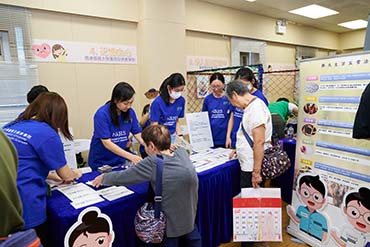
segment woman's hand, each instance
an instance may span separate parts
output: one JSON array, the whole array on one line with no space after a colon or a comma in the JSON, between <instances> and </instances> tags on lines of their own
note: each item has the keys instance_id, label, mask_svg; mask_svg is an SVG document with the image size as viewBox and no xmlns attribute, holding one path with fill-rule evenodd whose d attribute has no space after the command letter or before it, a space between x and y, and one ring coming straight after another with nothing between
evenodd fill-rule
<instances>
[{"instance_id":1,"label":"woman's hand","mask_svg":"<svg viewBox=\"0 0 370 247\"><path fill-rule=\"evenodd\" d=\"M59 176L58 175L56 172L49 172L48 177L47 175L47 179L49 179L56 182L61 183L63 182L63 179Z\"/></svg>"},{"instance_id":2,"label":"woman's hand","mask_svg":"<svg viewBox=\"0 0 370 247\"><path fill-rule=\"evenodd\" d=\"M73 171L76 175L76 178L74 179L79 179L82 175L82 171L78 169L74 169Z\"/></svg>"},{"instance_id":3,"label":"woman's hand","mask_svg":"<svg viewBox=\"0 0 370 247\"><path fill-rule=\"evenodd\" d=\"M261 171L253 171L252 174L252 184L253 188L259 188L259 185L262 181Z\"/></svg>"},{"instance_id":4,"label":"woman's hand","mask_svg":"<svg viewBox=\"0 0 370 247\"><path fill-rule=\"evenodd\" d=\"M97 176L91 183L94 187L99 188L102 184L104 174L100 174L102 175Z\"/></svg>"},{"instance_id":5,"label":"woman's hand","mask_svg":"<svg viewBox=\"0 0 370 247\"><path fill-rule=\"evenodd\" d=\"M229 158L230 160L236 157L237 156L236 151L237 150L233 149L232 150L229 154Z\"/></svg>"},{"instance_id":6,"label":"woman's hand","mask_svg":"<svg viewBox=\"0 0 370 247\"><path fill-rule=\"evenodd\" d=\"M227 148L231 148L231 144L232 142L230 137L227 137L226 140L225 147Z\"/></svg>"},{"instance_id":7,"label":"woman's hand","mask_svg":"<svg viewBox=\"0 0 370 247\"><path fill-rule=\"evenodd\" d=\"M171 152L175 152L176 150L177 148L178 150L178 146L175 144L171 144L170 149Z\"/></svg>"},{"instance_id":8,"label":"woman's hand","mask_svg":"<svg viewBox=\"0 0 370 247\"><path fill-rule=\"evenodd\" d=\"M137 155L131 154L128 158L131 162L135 164L139 163L142 159L141 157Z\"/></svg>"}]
</instances>

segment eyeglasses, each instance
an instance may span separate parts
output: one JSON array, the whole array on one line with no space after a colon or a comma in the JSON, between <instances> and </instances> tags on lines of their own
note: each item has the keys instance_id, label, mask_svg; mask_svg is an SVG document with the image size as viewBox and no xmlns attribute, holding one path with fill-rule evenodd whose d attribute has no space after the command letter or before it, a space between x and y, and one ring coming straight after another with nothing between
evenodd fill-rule
<instances>
[{"instance_id":1,"label":"eyeglasses","mask_svg":"<svg viewBox=\"0 0 370 247\"><path fill-rule=\"evenodd\" d=\"M324 199L321 193L317 192L311 193L308 189L302 188L301 191L301 195L305 198L307 199L311 197L312 195L313 200L318 203L322 203Z\"/></svg>"},{"instance_id":2,"label":"eyeglasses","mask_svg":"<svg viewBox=\"0 0 370 247\"><path fill-rule=\"evenodd\" d=\"M349 217L353 219L357 219L361 217L359 216L362 216L365 222L369 225L370 225L370 212L367 212L363 214L361 214L358 208L352 206L348 206L350 207L347 207L346 212L348 216Z\"/></svg>"}]
</instances>

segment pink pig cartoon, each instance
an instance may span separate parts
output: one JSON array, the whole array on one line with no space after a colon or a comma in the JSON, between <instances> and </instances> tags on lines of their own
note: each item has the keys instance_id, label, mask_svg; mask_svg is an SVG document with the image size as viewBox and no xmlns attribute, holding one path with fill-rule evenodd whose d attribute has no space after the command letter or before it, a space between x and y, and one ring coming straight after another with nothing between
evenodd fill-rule
<instances>
[{"instance_id":1,"label":"pink pig cartoon","mask_svg":"<svg viewBox=\"0 0 370 247\"><path fill-rule=\"evenodd\" d=\"M51 47L46 43L42 43L44 44L38 45L39 44L32 45L33 54L36 56L44 59L48 57L51 51Z\"/></svg>"}]
</instances>

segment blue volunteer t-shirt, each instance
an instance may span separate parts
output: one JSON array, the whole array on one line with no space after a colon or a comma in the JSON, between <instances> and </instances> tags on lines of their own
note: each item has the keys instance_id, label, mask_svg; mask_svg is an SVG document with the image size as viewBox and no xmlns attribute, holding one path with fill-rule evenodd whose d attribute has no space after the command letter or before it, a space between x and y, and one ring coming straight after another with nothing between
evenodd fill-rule
<instances>
[{"instance_id":1,"label":"blue volunteer t-shirt","mask_svg":"<svg viewBox=\"0 0 370 247\"><path fill-rule=\"evenodd\" d=\"M234 118L234 123L233 128L231 133L232 147L235 148L236 144L236 136L240 126L240 124L243 116L244 110L236 107L233 108ZM256 89L258 90L251 94L259 98L268 106L268 101L267 99L260 90Z\"/></svg>"},{"instance_id":2,"label":"blue volunteer t-shirt","mask_svg":"<svg viewBox=\"0 0 370 247\"><path fill-rule=\"evenodd\" d=\"M157 96L152 103L150 109L150 118L149 118L151 122L157 122L162 125L167 126L168 129L171 135L175 133L176 131L176 125L177 119L185 117L184 116L185 100L182 96L174 101L174 102L167 105L161 96Z\"/></svg>"},{"instance_id":3,"label":"blue volunteer t-shirt","mask_svg":"<svg viewBox=\"0 0 370 247\"><path fill-rule=\"evenodd\" d=\"M261 99L266 105L267 107L268 105L269 104L267 99L261 91L257 89L254 93L251 94Z\"/></svg>"},{"instance_id":4,"label":"blue volunteer t-shirt","mask_svg":"<svg viewBox=\"0 0 370 247\"><path fill-rule=\"evenodd\" d=\"M46 123L33 120L25 120L17 122L12 122L4 126L4 131L13 143L17 149L19 162L17 174L17 185L23 206L23 218L25 222L24 230L40 225L46 221L46 199L48 186L45 181L48 175L49 171L58 169L67 164L65 157L63 145L57 132Z\"/></svg>"},{"instance_id":5,"label":"blue volunteer t-shirt","mask_svg":"<svg viewBox=\"0 0 370 247\"><path fill-rule=\"evenodd\" d=\"M88 161L90 167L94 170L103 165L108 165L112 166L119 165L125 163L125 158L117 155L105 148L101 140L102 139L111 139L111 141L120 147L125 150L130 132L134 135L140 133L142 129L138 121L135 112L131 107L129 110L130 120L124 120L122 115L119 116L119 127L115 126L112 122L109 109L109 102L98 109L94 116L94 132L90 146Z\"/></svg>"},{"instance_id":6,"label":"blue volunteer t-shirt","mask_svg":"<svg viewBox=\"0 0 370 247\"><path fill-rule=\"evenodd\" d=\"M228 123L231 112L233 108L226 96L223 96L217 99L213 94L209 94L209 95L205 97L203 104L202 111L207 111L209 116L210 123L214 146L225 146L226 138Z\"/></svg>"},{"instance_id":7,"label":"blue volunteer t-shirt","mask_svg":"<svg viewBox=\"0 0 370 247\"><path fill-rule=\"evenodd\" d=\"M232 148L235 148L236 146L236 136L240 126L240 124L242 120L244 111L242 111L244 110L237 107L235 107L233 108L234 118L234 122L232 132L231 131Z\"/></svg>"}]
</instances>

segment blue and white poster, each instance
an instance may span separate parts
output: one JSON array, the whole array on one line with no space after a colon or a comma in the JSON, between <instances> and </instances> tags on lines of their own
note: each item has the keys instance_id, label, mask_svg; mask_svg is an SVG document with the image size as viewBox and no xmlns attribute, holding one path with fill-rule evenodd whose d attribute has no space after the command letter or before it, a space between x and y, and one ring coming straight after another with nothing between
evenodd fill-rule
<instances>
[{"instance_id":1,"label":"blue and white poster","mask_svg":"<svg viewBox=\"0 0 370 247\"><path fill-rule=\"evenodd\" d=\"M287 206L287 212L291 219L288 229L289 233L313 246L349 246L364 247L370 240L370 140L352 139L352 131L355 117L362 93L370 81L370 52L302 61L300 65L300 73L301 87L299 105L299 110L294 187L292 205Z\"/></svg>"}]
</instances>

